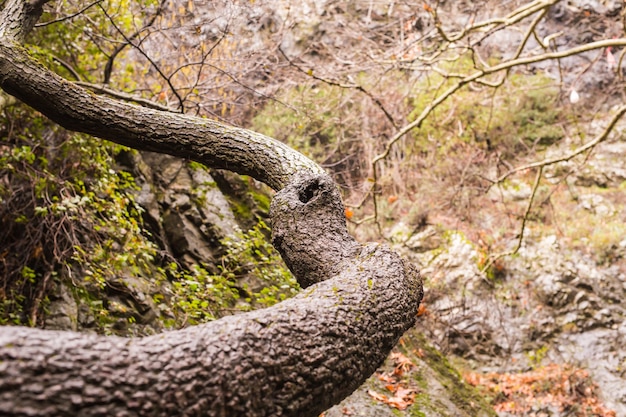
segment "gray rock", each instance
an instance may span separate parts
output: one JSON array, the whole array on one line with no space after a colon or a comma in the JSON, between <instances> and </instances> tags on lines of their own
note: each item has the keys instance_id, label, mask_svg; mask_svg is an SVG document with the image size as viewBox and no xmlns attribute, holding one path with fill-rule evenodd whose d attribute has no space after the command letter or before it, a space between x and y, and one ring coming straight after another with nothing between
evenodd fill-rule
<instances>
[{"instance_id":1,"label":"gray rock","mask_svg":"<svg viewBox=\"0 0 626 417\"><path fill-rule=\"evenodd\" d=\"M59 282L54 282L54 290L50 292L49 297L50 303L47 308L47 313L45 319L45 326L47 329L60 330L78 330L78 306L71 292L66 285Z\"/></svg>"}]
</instances>

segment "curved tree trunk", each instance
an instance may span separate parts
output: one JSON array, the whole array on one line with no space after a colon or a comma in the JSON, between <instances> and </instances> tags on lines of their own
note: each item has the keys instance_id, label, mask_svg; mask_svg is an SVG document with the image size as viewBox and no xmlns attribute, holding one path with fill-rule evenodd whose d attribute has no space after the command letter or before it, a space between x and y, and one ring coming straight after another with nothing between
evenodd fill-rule
<instances>
[{"instance_id":1,"label":"curved tree trunk","mask_svg":"<svg viewBox=\"0 0 626 417\"><path fill-rule=\"evenodd\" d=\"M172 154L252 176L279 190L272 201L271 212L273 242L304 289L300 294L273 307L223 319L211 323L149 337L130 339L16 327L0 327L0 415L103 415L315 416L353 392L380 365L403 332L413 325L422 295L422 285L417 270L383 245L359 245L347 232L340 194L331 179L316 164L283 144L261 135L208 120L147 109L99 97L69 83L34 62L18 43L40 15L42 0L8 0L0 16L0 86L65 127L136 148Z\"/></svg>"}]
</instances>

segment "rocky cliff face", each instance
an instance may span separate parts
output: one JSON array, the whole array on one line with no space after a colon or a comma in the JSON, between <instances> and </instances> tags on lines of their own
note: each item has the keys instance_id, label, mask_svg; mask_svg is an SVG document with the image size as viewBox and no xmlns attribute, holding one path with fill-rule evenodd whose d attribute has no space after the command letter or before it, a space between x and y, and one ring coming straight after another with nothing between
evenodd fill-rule
<instances>
[{"instance_id":1,"label":"rocky cliff face","mask_svg":"<svg viewBox=\"0 0 626 417\"><path fill-rule=\"evenodd\" d=\"M154 265L150 269L155 274L142 273L121 267L121 274L100 284L101 288L88 285L78 291L71 285L76 279L83 281L86 273L77 265L75 270L56 281L50 295L44 327L51 329L92 330L134 335L150 334L161 331L174 324L175 313L167 304L172 301L173 283L163 271L157 273L156 269L174 262L178 268L189 270L200 264L208 274L220 274L222 262L227 251L224 241L235 242L242 239L242 234L268 215L269 190L257 183L244 180L228 172L214 172L214 176L206 168L166 155L150 153L128 153L120 159L120 168L132 172L138 187L134 197L143 211L142 220L150 239L158 249ZM255 288L261 287L263 282L248 283Z\"/></svg>"},{"instance_id":2,"label":"rocky cliff face","mask_svg":"<svg viewBox=\"0 0 626 417\"><path fill-rule=\"evenodd\" d=\"M499 415L541 415L564 416L570 413L585 413L583 396L594 394L607 406L599 415L626 415L626 357L623 352L626 341L624 298L626 294L623 227L626 210L621 190L625 179L623 157L626 151L622 130L610 142L600 145L585 164L573 161L548 168L546 176L554 185L564 172L571 172L565 181L568 195L545 194L539 204L552 205L555 215L541 217L530 227L517 254L497 261L488 271L484 270L487 245L474 229L470 238L462 231L446 228L436 221L425 220L416 226L408 216L389 228L388 235L421 269L426 278L425 313L412 333L422 333L436 346L454 357L462 358L460 365L469 381L473 371L496 372L489 375L528 375L535 370L542 373L546 366L580 367L591 376L592 382L581 382L577 388L572 376L570 392L588 390L574 401L580 405L539 400L540 394L518 409L497 408ZM557 34L556 48L561 49L598 40L608 33L619 37L623 30L620 15L624 2L584 2L560 2L550 10L549 17L538 29L541 36ZM560 61L558 67L552 61L534 65L535 70L543 71L572 90L580 91L584 108L609 110L621 101L616 74L608 67L601 52L590 52ZM490 191L491 201L522 204L531 194L530 183L513 181ZM459 27L465 25L470 9L485 18L497 11L497 5L477 8L470 2L447 2L442 8ZM515 44L523 33L504 30L481 45L498 54L513 53L506 45ZM329 415L340 415L341 410L369 415L363 402L370 387L363 387ZM574 138L547 151L546 158L563 155L580 144ZM485 210L478 228L490 229L496 214ZM599 134L606 119L593 123L588 135ZM504 244L503 253L515 247L517 236ZM446 407L451 415L464 415L462 410ZM434 411L422 405L418 409L426 415ZM538 48L537 42L531 41L527 48ZM394 412L398 415L412 415L410 411ZM600 93L606 102L595 102ZM431 415L449 415L442 411ZM584 66L585 77L580 76Z\"/></svg>"}]
</instances>

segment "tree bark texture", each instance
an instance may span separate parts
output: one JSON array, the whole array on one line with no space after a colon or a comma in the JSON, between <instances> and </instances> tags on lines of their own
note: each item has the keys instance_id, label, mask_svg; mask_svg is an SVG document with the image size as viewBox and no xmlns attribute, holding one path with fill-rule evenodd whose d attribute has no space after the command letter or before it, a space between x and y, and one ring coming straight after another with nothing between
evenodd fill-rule
<instances>
[{"instance_id":1,"label":"tree bark texture","mask_svg":"<svg viewBox=\"0 0 626 417\"><path fill-rule=\"evenodd\" d=\"M136 148L172 154L252 176L279 190L271 204L272 240L304 289L300 294L273 307L226 318L207 324L142 338L130 339L16 327L0 327L0 415L23 416L194 416L314 416L346 397L374 372L405 330L413 325L422 295L422 282L416 269L385 246L376 244L360 245L347 233L342 200L334 182L315 163L277 141L246 130L229 127L213 121L147 109L98 97L56 76L32 60L6 28L0 22L0 83L1 87L65 127ZM29 23L33 17L9 10L31 4L21 0L8 0L0 18L25 15Z\"/></svg>"},{"instance_id":2,"label":"tree bark texture","mask_svg":"<svg viewBox=\"0 0 626 417\"><path fill-rule=\"evenodd\" d=\"M313 230L325 229L328 218L334 217L340 195L328 177L309 176L279 191L272 204L273 220L289 212L295 223L307 224L305 231L294 238L291 224L285 227L290 239L290 250L312 244L315 253L325 242L338 248L325 265L309 252L300 257L299 251L288 261L308 263L323 276L333 274L330 278L310 286L295 297L270 308L221 319L211 323L149 337L130 339L6 326L0 330L0 415L85 416L133 415L284 416L315 416L350 394L379 366L398 339L414 322L422 294L420 276L414 268L389 249L378 244L358 245L346 232L340 245L327 241ZM350 247L350 256L342 259L339 247ZM279 223L274 223L275 236L285 232Z\"/></svg>"}]
</instances>

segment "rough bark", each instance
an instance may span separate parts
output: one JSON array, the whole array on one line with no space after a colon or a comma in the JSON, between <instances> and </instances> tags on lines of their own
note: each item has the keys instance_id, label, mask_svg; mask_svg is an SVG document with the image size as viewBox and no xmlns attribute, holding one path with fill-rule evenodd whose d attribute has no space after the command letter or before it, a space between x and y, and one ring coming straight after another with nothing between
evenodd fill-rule
<instances>
[{"instance_id":1,"label":"rough bark","mask_svg":"<svg viewBox=\"0 0 626 417\"><path fill-rule=\"evenodd\" d=\"M16 41L23 37L0 25L0 86L65 127L134 147L186 157L214 166L248 174L280 190L272 200L271 215L274 243L304 288L300 294L273 307L223 319L204 325L144 338L130 339L16 327L0 327L0 415L93 416L161 415L256 416L314 416L349 395L379 366L403 332L413 325L422 295L422 283L416 270L388 248L376 244L360 245L347 233L341 197L333 182L317 165L286 146L261 135L206 120L152 110L100 98L65 81L34 62ZM19 15L30 25L37 7L23 8L25 1L9 0L0 20Z\"/></svg>"},{"instance_id":2,"label":"rough bark","mask_svg":"<svg viewBox=\"0 0 626 417\"><path fill-rule=\"evenodd\" d=\"M282 416L315 416L352 392L380 365L401 334L413 324L422 294L420 276L413 267L387 248L378 244L359 245L345 232L336 247L351 247L348 258L333 253L325 266L313 257L296 255L291 261L301 261L324 276L339 271L329 279L312 285L295 297L271 308L221 319L212 323L149 337L133 339L7 327L0 330L0 414L18 415L137 415ZM326 227L327 219L334 217L340 199L334 185L327 177L309 176L280 191L273 201L272 212L279 218L288 215L311 230L299 235L299 243L293 236L292 225L285 226L293 247L304 247L310 241L324 245L325 239L307 233ZM275 234L283 234L283 223L274 223Z\"/></svg>"}]
</instances>

